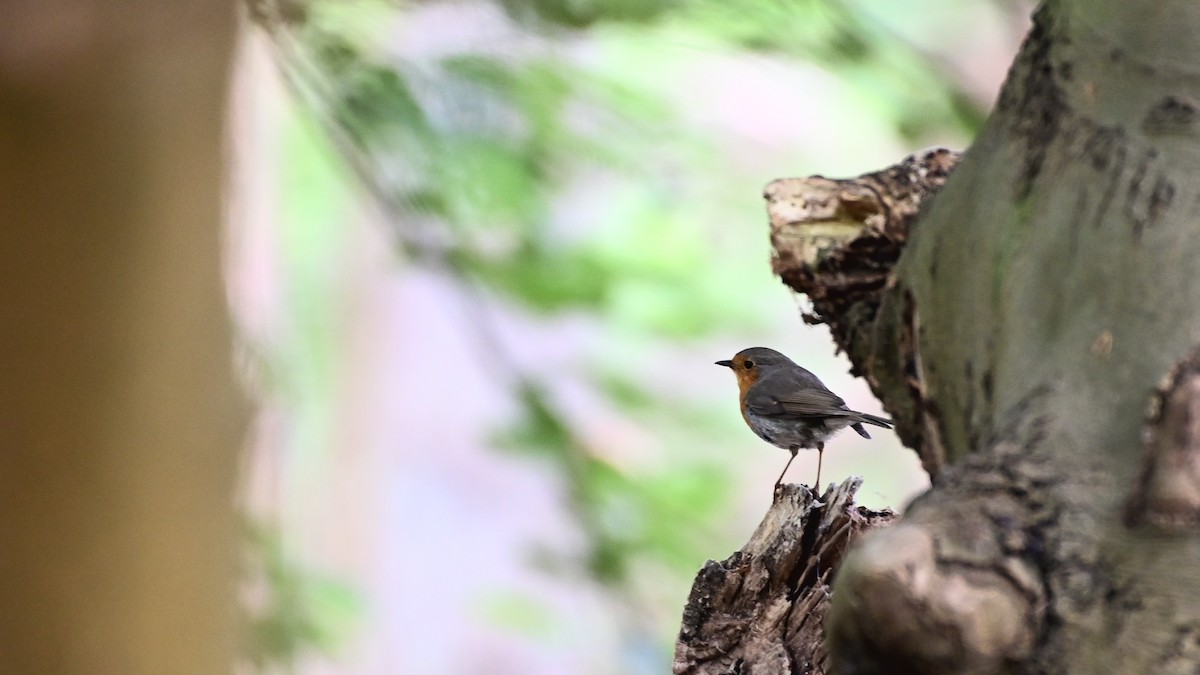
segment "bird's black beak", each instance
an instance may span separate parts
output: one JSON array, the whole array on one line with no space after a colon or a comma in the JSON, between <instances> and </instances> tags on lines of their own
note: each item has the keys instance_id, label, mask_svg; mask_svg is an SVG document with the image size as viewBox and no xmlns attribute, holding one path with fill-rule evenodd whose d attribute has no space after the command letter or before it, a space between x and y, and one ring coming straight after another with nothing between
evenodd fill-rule
<instances>
[{"instance_id":1,"label":"bird's black beak","mask_svg":"<svg viewBox=\"0 0 1200 675\"><path fill-rule=\"evenodd\" d=\"M732 368L735 366L731 360L721 360L715 362L715 365L723 366L728 368Z\"/></svg>"}]
</instances>

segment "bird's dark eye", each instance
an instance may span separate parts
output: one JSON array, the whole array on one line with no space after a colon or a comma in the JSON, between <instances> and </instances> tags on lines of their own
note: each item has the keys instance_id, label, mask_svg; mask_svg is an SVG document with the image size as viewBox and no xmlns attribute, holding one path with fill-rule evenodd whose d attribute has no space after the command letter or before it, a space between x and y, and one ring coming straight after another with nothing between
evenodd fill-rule
<instances>
[{"instance_id":1,"label":"bird's dark eye","mask_svg":"<svg viewBox=\"0 0 1200 675\"><path fill-rule=\"evenodd\" d=\"M753 361L748 359L744 361L744 367L747 369L752 369L755 365Z\"/></svg>"}]
</instances>

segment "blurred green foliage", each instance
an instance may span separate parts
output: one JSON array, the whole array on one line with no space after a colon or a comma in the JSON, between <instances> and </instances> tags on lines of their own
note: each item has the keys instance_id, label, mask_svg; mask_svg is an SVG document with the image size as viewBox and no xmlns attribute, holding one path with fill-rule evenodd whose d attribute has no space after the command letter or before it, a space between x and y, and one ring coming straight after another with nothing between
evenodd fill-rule
<instances>
[{"instance_id":1,"label":"blurred green foliage","mask_svg":"<svg viewBox=\"0 0 1200 675\"><path fill-rule=\"evenodd\" d=\"M751 290L767 276L765 236L731 235L723 223L747 218L744 204L755 196L740 195L740 211L729 207L726 158L680 120L682 103L655 88L672 65L647 62L645 44L658 40L694 43L704 50L812 63L851 84L860 105L914 143L949 128L969 137L985 113L940 63L890 28L909 3L815 0L499 0L496 22L512 52L483 44L407 52L389 43L390 33L439 2L382 2L378 0L251 0L252 16L270 38L284 77L345 163L385 210L398 254L456 278L463 293L546 317L580 314L599 316L614 342L656 348L718 334L753 333L768 305ZM617 594L633 594L630 576L646 562L673 570L684 584L710 546L729 496L725 468L708 453L717 426L707 411L681 397L667 396L600 357L583 373L611 405L633 417L653 415L668 461L631 472L593 453L539 378L508 362L509 386L522 414L514 425L496 434L496 445L552 465L567 485L570 507L589 543L577 567ZM295 652L297 641L327 642L308 614L282 619L305 599L268 540L261 539L272 584L280 584L278 610L260 622L260 647L267 658ZM546 630L535 604L506 596L484 613L534 634ZM336 221L323 197L296 195L315 201L291 206L318 235ZM315 249L294 251L295 265L311 265L331 238L314 235ZM579 44L606 56L601 60L578 55Z\"/></svg>"},{"instance_id":2,"label":"blurred green foliage","mask_svg":"<svg viewBox=\"0 0 1200 675\"><path fill-rule=\"evenodd\" d=\"M307 568L288 554L277 530L264 524L251 522L246 527L247 544L244 548L242 576L246 596L242 651L246 664L262 672L270 666L287 667L312 650L331 655L355 627L362 608L362 600L347 584Z\"/></svg>"}]
</instances>

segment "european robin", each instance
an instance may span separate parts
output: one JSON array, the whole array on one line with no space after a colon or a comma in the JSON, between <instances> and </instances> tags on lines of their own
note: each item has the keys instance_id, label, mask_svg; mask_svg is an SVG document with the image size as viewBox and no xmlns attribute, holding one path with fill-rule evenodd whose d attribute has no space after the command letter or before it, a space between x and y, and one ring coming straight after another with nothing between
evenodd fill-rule
<instances>
[{"instance_id":1,"label":"european robin","mask_svg":"<svg viewBox=\"0 0 1200 675\"><path fill-rule=\"evenodd\" d=\"M833 434L848 426L865 438L870 438L863 423L890 429L893 423L888 419L848 409L842 398L832 392L813 374L777 351L762 346L741 350L730 360L716 361L716 365L727 367L734 371L740 392L740 406L743 418L753 432L767 442L790 451L791 455L775 485L779 486L799 449L815 449L819 452L816 485L818 487L824 444Z\"/></svg>"}]
</instances>

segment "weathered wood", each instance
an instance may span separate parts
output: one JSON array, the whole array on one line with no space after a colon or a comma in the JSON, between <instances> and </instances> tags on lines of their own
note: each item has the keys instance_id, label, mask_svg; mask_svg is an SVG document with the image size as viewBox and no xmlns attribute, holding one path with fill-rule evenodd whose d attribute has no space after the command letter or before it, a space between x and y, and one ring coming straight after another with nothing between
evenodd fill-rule
<instances>
[{"instance_id":1,"label":"weathered wood","mask_svg":"<svg viewBox=\"0 0 1200 675\"><path fill-rule=\"evenodd\" d=\"M896 517L892 511L874 511L853 504L862 478L851 478L828 489L819 501L806 486L791 484L780 486L769 510L745 546L722 562L710 561L699 572L685 608L673 666L675 675L709 675L733 673L827 673L823 619L830 603L830 583L849 545L867 530L889 524Z\"/></svg>"}]
</instances>

